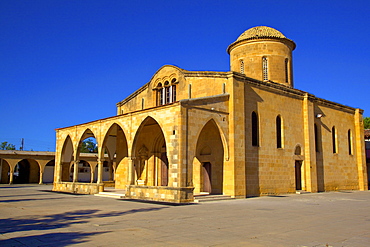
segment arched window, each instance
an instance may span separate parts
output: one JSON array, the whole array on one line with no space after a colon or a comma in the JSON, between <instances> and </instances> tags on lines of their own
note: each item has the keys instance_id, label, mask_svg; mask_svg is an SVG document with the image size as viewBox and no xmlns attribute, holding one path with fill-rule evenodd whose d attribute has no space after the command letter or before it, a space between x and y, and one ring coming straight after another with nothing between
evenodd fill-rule
<instances>
[{"instance_id":1,"label":"arched window","mask_svg":"<svg viewBox=\"0 0 370 247\"><path fill-rule=\"evenodd\" d=\"M301 146L299 145L297 145L294 152L295 155L301 155Z\"/></svg>"},{"instance_id":2,"label":"arched window","mask_svg":"<svg viewBox=\"0 0 370 247\"><path fill-rule=\"evenodd\" d=\"M289 61L287 57L285 60L285 82L288 83L289 83Z\"/></svg>"},{"instance_id":3,"label":"arched window","mask_svg":"<svg viewBox=\"0 0 370 247\"><path fill-rule=\"evenodd\" d=\"M252 146L259 146L259 134L258 136L259 128L258 117L257 113L253 111L252 114L252 142Z\"/></svg>"},{"instance_id":4,"label":"arched window","mask_svg":"<svg viewBox=\"0 0 370 247\"><path fill-rule=\"evenodd\" d=\"M352 133L350 129L348 131L348 147L349 155L350 155L354 154L352 152Z\"/></svg>"},{"instance_id":5,"label":"arched window","mask_svg":"<svg viewBox=\"0 0 370 247\"><path fill-rule=\"evenodd\" d=\"M266 81L268 80L268 62L267 57L263 57L262 60L262 64L263 76L263 80Z\"/></svg>"},{"instance_id":6,"label":"arched window","mask_svg":"<svg viewBox=\"0 0 370 247\"><path fill-rule=\"evenodd\" d=\"M315 141L314 139L315 143L315 150L316 152L320 152L319 147L319 140L318 131L317 124L314 124L314 129Z\"/></svg>"},{"instance_id":7,"label":"arched window","mask_svg":"<svg viewBox=\"0 0 370 247\"><path fill-rule=\"evenodd\" d=\"M333 153L337 153L338 152L337 147L337 135L335 126L333 126L332 129L332 143Z\"/></svg>"},{"instance_id":8,"label":"arched window","mask_svg":"<svg viewBox=\"0 0 370 247\"><path fill-rule=\"evenodd\" d=\"M176 84L176 78L173 78L170 85L169 81L166 81L163 86L161 85L163 84L159 83L156 88L157 92L157 105L166 105L164 104L172 103L176 101L176 87L175 82Z\"/></svg>"},{"instance_id":9,"label":"arched window","mask_svg":"<svg viewBox=\"0 0 370 247\"><path fill-rule=\"evenodd\" d=\"M240 73L244 74L244 61L242 60L240 60Z\"/></svg>"},{"instance_id":10,"label":"arched window","mask_svg":"<svg viewBox=\"0 0 370 247\"><path fill-rule=\"evenodd\" d=\"M172 102L175 102L176 100L176 85L172 85L171 87L172 91Z\"/></svg>"},{"instance_id":11,"label":"arched window","mask_svg":"<svg viewBox=\"0 0 370 247\"><path fill-rule=\"evenodd\" d=\"M283 147L282 138L282 121L280 116L279 114L276 118L276 134L277 148L281 148Z\"/></svg>"},{"instance_id":12,"label":"arched window","mask_svg":"<svg viewBox=\"0 0 370 247\"><path fill-rule=\"evenodd\" d=\"M157 100L156 99L157 103L157 107L158 106L163 104L163 88L161 83L158 83L156 88Z\"/></svg>"}]
</instances>

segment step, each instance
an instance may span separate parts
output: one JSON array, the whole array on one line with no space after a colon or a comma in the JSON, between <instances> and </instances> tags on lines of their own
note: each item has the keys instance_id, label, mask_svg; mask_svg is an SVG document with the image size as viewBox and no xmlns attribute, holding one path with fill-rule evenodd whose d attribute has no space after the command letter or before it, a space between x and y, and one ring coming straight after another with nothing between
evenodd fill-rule
<instances>
[{"instance_id":1,"label":"step","mask_svg":"<svg viewBox=\"0 0 370 247\"><path fill-rule=\"evenodd\" d=\"M98 196L103 197L113 198L120 199L125 198L125 194L124 193L110 192L99 192L98 194L94 194L94 196Z\"/></svg>"},{"instance_id":2,"label":"step","mask_svg":"<svg viewBox=\"0 0 370 247\"><path fill-rule=\"evenodd\" d=\"M307 194L312 193L307 191L302 190L298 190L297 189L296 194Z\"/></svg>"},{"instance_id":3,"label":"step","mask_svg":"<svg viewBox=\"0 0 370 247\"><path fill-rule=\"evenodd\" d=\"M226 195L198 195L194 196L194 202L206 202L215 201L226 200L230 200L235 199L230 196Z\"/></svg>"}]
</instances>

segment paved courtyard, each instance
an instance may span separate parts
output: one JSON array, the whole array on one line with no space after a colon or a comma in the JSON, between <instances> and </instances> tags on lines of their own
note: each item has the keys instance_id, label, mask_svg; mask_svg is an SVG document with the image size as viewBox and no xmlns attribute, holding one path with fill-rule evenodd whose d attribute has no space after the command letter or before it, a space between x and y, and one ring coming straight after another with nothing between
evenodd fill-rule
<instances>
[{"instance_id":1,"label":"paved courtyard","mask_svg":"<svg viewBox=\"0 0 370 247\"><path fill-rule=\"evenodd\" d=\"M351 191L266 197L253 198L176 206L123 200L85 195L74 195L51 192L51 185L0 185L0 246L67 246L71 245L84 246L370 246L370 192Z\"/></svg>"}]
</instances>

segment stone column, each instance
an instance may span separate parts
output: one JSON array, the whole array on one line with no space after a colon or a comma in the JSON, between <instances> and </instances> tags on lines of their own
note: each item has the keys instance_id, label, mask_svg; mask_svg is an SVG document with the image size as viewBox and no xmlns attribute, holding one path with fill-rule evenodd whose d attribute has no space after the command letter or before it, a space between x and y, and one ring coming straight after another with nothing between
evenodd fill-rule
<instances>
[{"instance_id":1,"label":"stone column","mask_svg":"<svg viewBox=\"0 0 370 247\"><path fill-rule=\"evenodd\" d=\"M127 184L130 185L134 185L135 183L134 168L135 170L134 165L134 160L133 162L134 157L128 157L128 167L127 171L128 169Z\"/></svg>"},{"instance_id":2,"label":"stone column","mask_svg":"<svg viewBox=\"0 0 370 247\"><path fill-rule=\"evenodd\" d=\"M74 167L73 178L73 182L78 182L78 172L79 160L75 160L74 163Z\"/></svg>"},{"instance_id":3,"label":"stone column","mask_svg":"<svg viewBox=\"0 0 370 247\"><path fill-rule=\"evenodd\" d=\"M13 184L14 172L14 168L13 170L11 166L10 168L10 172L9 170L10 173L9 184Z\"/></svg>"},{"instance_id":4,"label":"stone column","mask_svg":"<svg viewBox=\"0 0 370 247\"><path fill-rule=\"evenodd\" d=\"M108 162L109 174L109 181L113 181L113 162L109 160Z\"/></svg>"},{"instance_id":5,"label":"stone column","mask_svg":"<svg viewBox=\"0 0 370 247\"><path fill-rule=\"evenodd\" d=\"M104 159L98 159L98 174L97 183L99 184L103 183L103 167Z\"/></svg>"},{"instance_id":6,"label":"stone column","mask_svg":"<svg viewBox=\"0 0 370 247\"><path fill-rule=\"evenodd\" d=\"M40 174L39 183L40 185L43 184L43 173L44 173L40 168Z\"/></svg>"},{"instance_id":7,"label":"stone column","mask_svg":"<svg viewBox=\"0 0 370 247\"><path fill-rule=\"evenodd\" d=\"M91 165L90 166L90 171L91 175L89 176L91 176L90 183L94 183L95 171L95 165L93 169Z\"/></svg>"}]
</instances>

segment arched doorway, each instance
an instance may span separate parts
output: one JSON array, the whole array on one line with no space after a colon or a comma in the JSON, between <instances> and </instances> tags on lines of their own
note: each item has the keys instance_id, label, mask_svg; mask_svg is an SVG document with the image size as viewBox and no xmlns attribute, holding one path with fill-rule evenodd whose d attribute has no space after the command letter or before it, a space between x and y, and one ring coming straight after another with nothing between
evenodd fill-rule
<instances>
[{"instance_id":1,"label":"arched doorway","mask_svg":"<svg viewBox=\"0 0 370 247\"><path fill-rule=\"evenodd\" d=\"M17 163L14 169L14 178L13 180L15 184L34 183L39 183L40 173L40 169L39 165L35 160L29 159L23 159Z\"/></svg>"},{"instance_id":2,"label":"arched doorway","mask_svg":"<svg viewBox=\"0 0 370 247\"><path fill-rule=\"evenodd\" d=\"M295 162L295 186L297 191L303 190L304 184L303 176L303 171L302 171L304 168L302 164L303 164L303 157L301 154L301 147L300 145L296 145L294 152Z\"/></svg>"},{"instance_id":3,"label":"arched doorway","mask_svg":"<svg viewBox=\"0 0 370 247\"><path fill-rule=\"evenodd\" d=\"M163 132L157 121L150 117L147 117L142 123L137 132L134 140L133 151L134 162L135 176L135 184L139 185L162 186L168 186L169 182L169 178L168 174L169 168L169 160L168 160L166 144Z\"/></svg>"},{"instance_id":4,"label":"arched doorway","mask_svg":"<svg viewBox=\"0 0 370 247\"><path fill-rule=\"evenodd\" d=\"M46 165L44 169L43 178L43 182L46 183L52 183L54 179L55 160L50 160Z\"/></svg>"},{"instance_id":5,"label":"arched doorway","mask_svg":"<svg viewBox=\"0 0 370 247\"><path fill-rule=\"evenodd\" d=\"M201 193L218 194L223 194L223 186L224 166L223 162L224 158L224 150L223 145L218 127L214 120L210 120L203 128L200 133L197 141L196 150L196 158L200 163L193 166L194 186L198 186Z\"/></svg>"}]
</instances>

